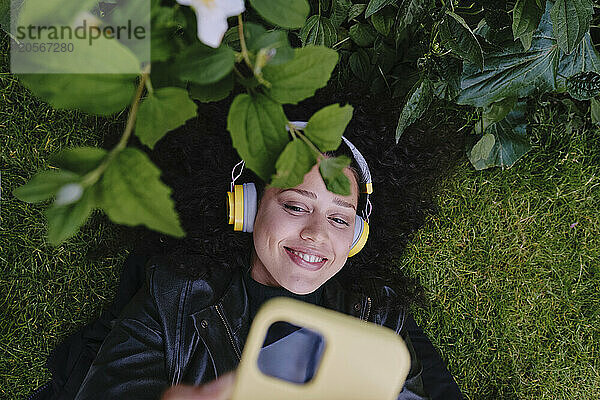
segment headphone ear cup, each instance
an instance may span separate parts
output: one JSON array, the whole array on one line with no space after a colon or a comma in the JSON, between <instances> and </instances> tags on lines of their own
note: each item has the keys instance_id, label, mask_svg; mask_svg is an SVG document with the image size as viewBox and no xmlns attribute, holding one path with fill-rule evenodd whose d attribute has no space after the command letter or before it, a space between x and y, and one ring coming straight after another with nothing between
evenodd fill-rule
<instances>
[{"instance_id":1,"label":"headphone ear cup","mask_svg":"<svg viewBox=\"0 0 600 400\"><path fill-rule=\"evenodd\" d=\"M234 185L234 192L227 192L228 223L234 225L234 231L253 232L253 228L257 210L257 191L254 183L246 183L242 185Z\"/></svg>"},{"instance_id":2,"label":"headphone ear cup","mask_svg":"<svg viewBox=\"0 0 600 400\"><path fill-rule=\"evenodd\" d=\"M351 257L359 252L363 248L366 243L368 237L369 231L369 226L367 222L360 216L356 214L354 229L354 235L352 245L348 257Z\"/></svg>"},{"instance_id":3,"label":"headphone ear cup","mask_svg":"<svg viewBox=\"0 0 600 400\"><path fill-rule=\"evenodd\" d=\"M242 231L247 232L253 232L254 223L257 211L257 201L258 203L256 187L254 183L247 183L243 185L243 192L244 222Z\"/></svg>"}]
</instances>

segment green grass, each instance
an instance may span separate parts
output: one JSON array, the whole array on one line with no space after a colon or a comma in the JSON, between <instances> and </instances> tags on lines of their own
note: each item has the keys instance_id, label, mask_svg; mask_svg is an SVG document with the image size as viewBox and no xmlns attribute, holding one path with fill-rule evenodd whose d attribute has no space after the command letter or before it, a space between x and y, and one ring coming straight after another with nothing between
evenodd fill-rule
<instances>
[{"instance_id":1,"label":"green grass","mask_svg":"<svg viewBox=\"0 0 600 400\"><path fill-rule=\"evenodd\" d=\"M401 265L420 278L427 291L432 306L418 313L418 320L441 351L464 393L472 399L600 399L600 128L581 129L570 135L565 131L566 120L562 106L549 105L537 113L532 134L534 149L511 169L476 171L465 161L441 187L437 199L439 214L429 217L426 225L416 235Z\"/></svg>"},{"instance_id":2,"label":"green grass","mask_svg":"<svg viewBox=\"0 0 600 400\"><path fill-rule=\"evenodd\" d=\"M47 245L44 211L46 204L29 205L12 197L12 190L25 183L38 169L47 169L49 156L66 147L84 145L101 146L105 135L117 132L123 121L103 119L73 111L58 111L36 99L18 84L17 79L8 73L7 42L0 32L0 144L2 191L0 212L0 399L19 399L49 379L49 374L44 365L46 357L60 340L99 314L103 306L112 300L122 261L129 251L119 230L100 213L94 215L75 238L57 247Z\"/></svg>"},{"instance_id":3,"label":"green grass","mask_svg":"<svg viewBox=\"0 0 600 400\"><path fill-rule=\"evenodd\" d=\"M573 125L561 104L550 104L537 113L533 133L534 149L511 169L475 172L466 160L440 186L437 198L439 213L428 218L427 224L416 234L400 266L421 279L432 305L416 315L443 355L468 399L600 399L600 262L600 129L588 127L567 135L564 126ZM76 237L53 249L45 240L44 204L28 205L11 196L12 189L26 182L38 169L48 168L48 157L66 146L101 145L120 133L124 118L103 119L72 111L57 111L31 96L8 71L5 37L0 42L0 154L2 158L2 190L0 238L0 398L19 399L50 378L44 364L47 354L60 340L97 315L112 298L121 263L130 249L120 229L97 212Z\"/></svg>"}]
</instances>

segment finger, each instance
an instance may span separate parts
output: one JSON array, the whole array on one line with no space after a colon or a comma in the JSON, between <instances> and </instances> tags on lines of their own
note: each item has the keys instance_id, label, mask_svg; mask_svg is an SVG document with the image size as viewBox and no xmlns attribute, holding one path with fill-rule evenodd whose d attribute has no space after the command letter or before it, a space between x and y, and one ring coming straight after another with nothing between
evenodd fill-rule
<instances>
[{"instance_id":1,"label":"finger","mask_svg":"<svg viewBox=\"0 0 600 400\"><path fill-rule=\"evenodd\" d=\"M233 392L233 387L235 379L235 374L233 371L222 376L218 379L207 384L201 386L197 388L200 395L207 396L206 400L226 400L230 399ZM199 398L196 400L204 400Z\"/></svg>"},{"instance_id":2,"label":"finger","mask_svg":"<svg viewBox=\"0 0 600 400\"><path fill-rule=\"evenodd\" d=\"M182 385L178 385L169 388L163 395L160 400L192 400L197 399L196 392L197 394L197 388L192 386Z\"/></svg>"},{"instance_id":3,"label":"finger","mask_svg":"<svg viewBox=\"0 0 600 400\"><path fill-rule=\"evenodd\" d=\"M199 386L178 385L170 388L163 394L161 400L229 400L233 392L233 384L235 380L235 373L231 372L222 376L218 379L209 383Z\"/></svg>"}]
</instances>

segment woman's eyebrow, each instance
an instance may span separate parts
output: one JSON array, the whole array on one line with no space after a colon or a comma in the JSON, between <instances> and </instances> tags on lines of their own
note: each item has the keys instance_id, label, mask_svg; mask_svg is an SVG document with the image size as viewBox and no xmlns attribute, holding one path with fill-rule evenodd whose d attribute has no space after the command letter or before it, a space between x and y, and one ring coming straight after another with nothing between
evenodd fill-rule
<instances>
[{"instance_id":1,"label":"woman's eyebrow","mask_svg":"<svg viewBox=\"0 0 600 400\"><path fill-rule=\"evenodd\" d=\"M290 189L286 189L280 190L278 194L280 194L287 191L293 191L299 193L299 194L312 199L317 199L317 195L313 192L307 191L302 189L292 188L288 188ZM334 197L333 202L335 204L344 207L351 208L355 210L356 210L355 206L352 204L338 197Z\"/></svg>"},{"instance_id":2,"label":"woman's eyebrow","mask_svg":"<svg viewBox=\"0 0 600 400\"><path fill-rule=\"evenodd\" d=\"M333 200L333 203L340 206L354 209L355 210L356 210L355 206L352 204L341 199L337 197L336 196Z\"/></svg>"},{"instance_id":3,"label":"woman's eyebrow","mask_svg":"<svg viewBox=\"0 0 600 400\"><path fill-rule=\"evenodd\" d=\"M298 193L306 197L308 197L312 199L317 199L317 197L315 193L306 190L294 188L289 188L287 189L280 189L279 194L283 193L287 191L293 191Z\"/></svg>"}]
</instances>

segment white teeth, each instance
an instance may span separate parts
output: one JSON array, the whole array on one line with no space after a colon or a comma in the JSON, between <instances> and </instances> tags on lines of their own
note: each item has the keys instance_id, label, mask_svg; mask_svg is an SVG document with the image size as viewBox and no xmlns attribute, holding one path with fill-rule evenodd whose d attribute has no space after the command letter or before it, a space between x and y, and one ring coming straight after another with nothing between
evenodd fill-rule
<instances>
[{"instance_id":1,"label":"white teeth","mask_svg":"<svg viewBox=\"0 0 600 400\"><path fill-rule=\"evenodd\" d=\"M296 254L304 260L308 262L312 262L312 263L316 262L320 262L324 260L324 258L322 258L315 256L302 253L295 251L294 251L290 249L292 253Z\"/></svg>"}]
</instances>

